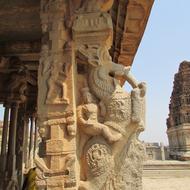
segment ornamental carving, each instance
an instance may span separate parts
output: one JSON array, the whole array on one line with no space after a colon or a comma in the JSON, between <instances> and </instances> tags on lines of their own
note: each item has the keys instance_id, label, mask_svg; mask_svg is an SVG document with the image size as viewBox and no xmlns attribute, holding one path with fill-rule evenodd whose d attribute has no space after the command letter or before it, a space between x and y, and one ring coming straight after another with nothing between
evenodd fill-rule
<instances>
[{"instance_id":1,"label":"ornamental carving","mask_svg":"<svg viewBox=\"0 0 190 190\"><path fill-rule=\"evenodd\" d=\"M77 65L80 68L84 68L83 72L79 72L77 76L81 82L78 92L79 96L77 110L77 124L79 131L79 139L80 179L79 190L122 190L127 189L142 190L141 182L142 174L142 165L144 154L144 148L142 144L138 139L139 133L144 130L145 122L145 102L146 86L145 82L139 83L130 72L130 68L113 62L109 52L112 36L112 26L110 16L101 10L100 4L95 4L98 6L92 8L88 2L84 2L82 9L80 9L73 25L73 32L76 45ZM130 84L132 88L131 92L125 92L122 85L123 80ZM98 27L91 26L90 23L96 23ZM86 26L81 28L79 24L84 24L85 22Z\"/></svg>"}]
</instances>

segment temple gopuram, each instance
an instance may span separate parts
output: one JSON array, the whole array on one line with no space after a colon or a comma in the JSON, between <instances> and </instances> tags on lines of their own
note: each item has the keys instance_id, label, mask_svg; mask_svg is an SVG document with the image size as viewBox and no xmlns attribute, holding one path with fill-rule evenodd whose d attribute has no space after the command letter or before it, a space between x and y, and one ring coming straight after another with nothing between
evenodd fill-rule
<instances>
[{"instance_id":1,"label":"temple gopuram","mask_svg":"<svg viewBox=\"0 0 190 190\"><path fill-rule=\"evenodd\" d=\"M167 133L169 141L170 154L171 158L175 159L184 160L190 160L190 62L185 61L180 64L179 70L177 74L175 74L173 90L171 97L169 108L169 116L167 120Z\"/></svg>"},{"instance_id":2,"label":"temple gopuram","mask_svg":"<svg viewBox=\"0 0 190 190\"><path fill-rule=\"evenodd\" d=\"M0 102L4 107L4 114L0 160L0 190L21 190L23 186L24 175L33 169L33 174L25 189L54 190L142 190L142 168L145 151L143 144L138 139L138 135L145 129L145 106L146 86L145 82L139 82L132 74L130 70L136 53L144 33L154 0L23 0L0 0ZM133 89L126 93L122 87L126 81Z\"/></svg>"}]
</instances>

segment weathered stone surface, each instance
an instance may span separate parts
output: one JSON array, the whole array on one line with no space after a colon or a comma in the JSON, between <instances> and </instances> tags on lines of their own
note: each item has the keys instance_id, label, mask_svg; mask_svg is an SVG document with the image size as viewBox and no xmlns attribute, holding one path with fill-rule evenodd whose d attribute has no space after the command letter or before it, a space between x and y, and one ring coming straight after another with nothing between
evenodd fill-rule
<instances>
[{"instance_id":1,"label":"weathered stone surface","mask_svg":"<svg viewBox=\"0 0 190 190\"><path fill-rule=\"evenodd\" d=\"M74 75L74 59L73 50L71 42L71 36L70 29L66 22L67 20L69 23L71 6L69 1L61 0L52 1L41 0L41 19L43 36L42 39L42 46L40 62L38 73L38 122L40 135L42 139L41 146L39 150L41 154L41 158L36 158L36 164L38 168L38 175L37 184L40 189L46 188L49 189L63 189L76 188L76 174L77 176L76 167L76 129L74 87L74 83L73 79Z\"/></svg>"},{"instance_id":2,"label":"weathered stone surface","mask_svg":"<svg viewBox=\"0 0 190 190\"><path fill-rule=\"evenodd\" d=\"M190 102L190 79L189 81L190 75L190 62L185 61L180 64L180 65L178 73L175 75L173 91L172 94L169 107L170 111L169 116L167 120L167 127L168 127L167 131L169 142L170 150L170 154L174 159L189 160L190 158L190 106L189 108Z\"/></svg>"},{"instance_id":3,"label":"weathered stone surface","mask_svg":"<svg viewBox=\"0 0 190 190\"><path fill-rule=\"evenodd\" d=\"M80 177L79 190L85 190L90 189L94 190L127 189L134 189L138 190L142 189L141 179L142 177L142 163L144 155L144 147L138 139L138 135L144 128L144 116L145 110L144 105L146 89L145 83L138 83L134 77L130 74L130 68L113 62L109 53L112 43L112 33L113 35L112 21L110 15L105 12L101 11L101 8L93 9L89 9L86 13L86 7L91 6L91 1L87 1L88 3L83 5L82 9L78 11L76 18L73 25L73 33L76 52L78 56L77 63L77 68L83 68L77 73L76 78L79 78L81 83L77 88L77 94L81 94L77 98L78 135L79 139L79 146L78 158L80 161ZM134 89L130 93L126 93L123 89L119 77L123 77ZM81 28L84 24L86 26Z\"/></svg>"}]
</instances>

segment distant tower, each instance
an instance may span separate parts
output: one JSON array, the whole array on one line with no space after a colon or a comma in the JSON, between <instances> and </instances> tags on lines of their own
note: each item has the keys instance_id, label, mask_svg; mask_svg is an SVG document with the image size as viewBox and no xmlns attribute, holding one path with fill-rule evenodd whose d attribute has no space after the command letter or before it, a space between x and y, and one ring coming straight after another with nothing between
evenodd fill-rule
<instances>
[{"instance_id":1,"label":"distant tower","mask_svg":"<svg viewBox=\"0 0 190 190\"><path fill-rule=\"evenodd\" d=\"M169 108L169 116L167 120L167 133L169 141L170 154L171 158L175 159L184 160L190 160L190 62L185 61L180 64L180 65L178 73L175 74L173 90L171 97Z\"/></svg>"}]
</instances>

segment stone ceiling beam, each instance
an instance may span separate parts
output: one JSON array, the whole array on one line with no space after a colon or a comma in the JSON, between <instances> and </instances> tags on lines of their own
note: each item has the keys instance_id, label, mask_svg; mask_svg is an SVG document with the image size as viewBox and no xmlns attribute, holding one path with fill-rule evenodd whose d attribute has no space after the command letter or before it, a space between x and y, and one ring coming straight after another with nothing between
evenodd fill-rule
<instances>
[{"instance_id":1,"label":"stone ceiling beam","mask_svg":"<svg viewBox=\"0 0 190 190\"><path fill-rule=\"evenodd\" d=\"M118 8L117 13L121 17L126 16L125 18L124 25L122 25L122 18L119 19L119 25L117 20L117 25L115 25L115 29L116 35L115 44L113 44L115 52L114 53L114 61L121 63L119 64L128 65L132 65L133 61L134 58L142 38L145 30L150 13L154 0L132 0L124 1L120 0L121 6ZM115 15L112 15L112 19L114 20ZM117 3L115 3L116 7Z\"/></svg>"}]
</instances>

